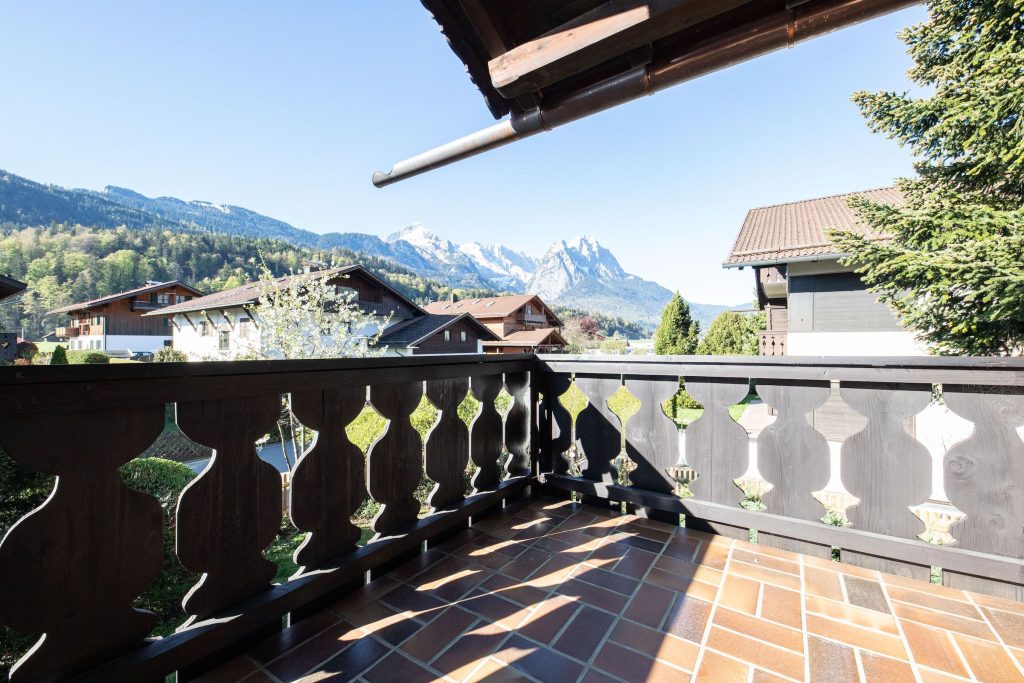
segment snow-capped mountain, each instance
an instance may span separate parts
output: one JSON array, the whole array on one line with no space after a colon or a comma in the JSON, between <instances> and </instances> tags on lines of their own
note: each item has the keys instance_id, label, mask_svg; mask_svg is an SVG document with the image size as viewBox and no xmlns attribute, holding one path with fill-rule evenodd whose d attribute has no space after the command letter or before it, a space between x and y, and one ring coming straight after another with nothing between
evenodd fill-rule
<instances>
[{"instance_id":1,"label":"snow-capped mountain","mask_svg":"<svg viewBox=\"0 0 1024 683\"><path fill-rule=\"evenodd\" d=\"M612 253L592 237L580 236L570 241L558 240L547 252L526 285L526 291L539 294L547 301L585 310L593 310L651 324L656 324L665 305L673 295L669 290L656 283L626 272Z\"/></svg>"},{"instance_id":2,"label":"snow-capped mountain","mask_svg":"<svg viewBox=\"0 0 1024 683\"><path fill-rule=\"evenodd\" d=\"M578 237L570 241L558 240L540 260L500 244L452 243L417 222L383 239L375 235L351 232L318 234L238 206L208 201L186 201L173 197L149 197L125 188L109 186L101 192L45 186L0 170L0 221L37 224L63 222L105 227L125 226L134 229L157 227L172 230L204 230L240 236L279 240L298 246L319 249L341 248L362 255L384 258L448 286L485 289L500 292L536 292L549 302L654 325L672 294L665 287L626 272L611 252L592 237ZM712 318L727 306L691 304L691 310L705 329Z\"/></svg>"},{"instance_id":3,"label":"snow-capped mountain","mask_svg":"<svg viewBox=\"0 0 1024 683\"><path fill-rule=\"evenodd\" d=\"M433 272L445 274L449 279L469 286L486 287L500 290L521 291L536 265L535 259L501 245L490 245L473 242L460 245L442 238L422 225L417 223L385 238L395 252L406 252L411 249L419 259Z\"/></svg>"},{"instance_id":4,"label":"snow-capped mountain","mask_svg":"<svg viewBox=\"0 0 1024 683\"><path fill-rule=\"evenodd\" d=\"M459 250L474 261L480 271L496 282L508 282L508 287L520 290L531 277L538 264L537 259L499 244L493 245L476 242L470 242L460 245Z\"/></svg>"}]
</instances>

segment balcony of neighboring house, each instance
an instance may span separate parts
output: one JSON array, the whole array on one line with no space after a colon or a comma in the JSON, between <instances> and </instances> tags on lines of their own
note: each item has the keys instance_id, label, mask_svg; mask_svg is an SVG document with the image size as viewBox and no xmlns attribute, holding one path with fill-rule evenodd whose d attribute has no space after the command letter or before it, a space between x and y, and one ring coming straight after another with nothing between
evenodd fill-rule
<instances>
[{"instance_id":1,"label":"balcony of neighboring house","mask_svg":"<svg viewBox=\"0 0 1024 683\"><path fill-rule=\"evenodd\" d=\"M152 311L170 305L169 301L154 301L142 299L135 299L131 301L130 306L131 311Z\"/></svg>"},{"instance_id":2,"label":"balcony of neighboring house","mask_svg":"<svg viewBox=\"0 0 1024 683\"><path fill-rule=\"evenodd\" d=\"M394 312L395 307L384 303L360 300L356 302L360 308L367 313L368 313L380 316L386 316Z\"/></svg>"},{"instance_id":3,"label":"balcony of neighboring house","mask_svg":"<svg viewBox=\"0 0 1024 683\"><path fill-rule=\"evenodd\" d=\"M14 669L13 680L158 680L177 671L178 680L541 681L768 681L1018 680L1024 678L1024 514L1015 491L1024 486L1024 359L905 359L523 355L210 363L54 368L1 368L0 444L21 466L61 478L52 496L9 531L0 548L4 586L0 623L43 639ZM162 512L157 500L124 486L116 471L158 439L170 414L188 437L217 454L177 501L174 557L197 578L169 635L149 639L156 619L131 607L159 579L165 559ZM286 509L282 514L280 474L258 456L253 443L273 429L288 393L297 419L318 435L290 474ZM294 557L298 570L277 582L267 551L281 528L282 515L307 536ZM818 432L812 415L836 394L862 420L856 432L839 437ZM369 404L388 425L363 452L345 430ZM674 420L664 412L682 382L699 407ZM440 414L424 439L411 420L425 398ZM354 516L368 494L381 508L362 537ZM478 404L472 420L458 415L469 394ZM771 407L750 418L755 403ZM71 433L83 446L66 448Z\"/></svg>"},{"instance_id":4,"label":"balcony of neighboring house","mask_svg":"<svg viewBox=\"0 0 1024 683\"><path fill-rule=\"evenodd\" d=\"M778 331L763 331L759 333L759 343L760 355L765 356L784 356L785 354L787 333Z\"/></svg>"}]
</instances>

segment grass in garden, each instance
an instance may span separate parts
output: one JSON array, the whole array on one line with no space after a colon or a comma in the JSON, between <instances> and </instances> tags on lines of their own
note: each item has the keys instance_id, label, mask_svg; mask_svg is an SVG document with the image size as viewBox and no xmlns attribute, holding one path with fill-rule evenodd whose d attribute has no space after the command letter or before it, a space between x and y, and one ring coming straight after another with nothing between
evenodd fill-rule
<instances>
[{"instance_id":1,"label":"grass in garden","mask_svg":"<svg viewBox=\"0 0 1024 683\"><path fill-rule=\"evenodd\" d=\"M294 561L294 554L305 538L307 534L302 532L296 533L287 520L282 523L282 530L278 537L266 552L266 557L277 565L278 571L272 581L274 583L281 583L286 581L297 572L298 568ZM364 546L374 534L368 523L360 526L361 534L356 544L360 547Z\"/></svg>"},{"instance_id":2,"label":"grass in garden","mask_svg":"<svg viewBox=\"0 0 1024 683\"><path fill-rule=\"evenodd\" d=\"M685 428L687 426L703 414L705 408L683 408L681 407L677 409L675 418L676 422ZM757 398L757 394L751 393L738 403L729 407L729 413L733 420L738 422L750 401Z\"/></svg>"}]
</instances>

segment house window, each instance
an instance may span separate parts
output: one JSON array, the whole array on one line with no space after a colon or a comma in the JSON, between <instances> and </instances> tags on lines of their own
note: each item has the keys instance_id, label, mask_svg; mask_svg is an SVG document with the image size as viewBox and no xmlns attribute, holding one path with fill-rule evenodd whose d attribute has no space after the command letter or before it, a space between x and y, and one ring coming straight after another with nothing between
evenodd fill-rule
<instances>
[{"instance_id":1,"label":"house window","mask_svg":"<svg viewBox=\"0 0 1024 683\"><path fill-rule=\"evenodd\" d=\"M525 312L528 316L533 314L533 309L531 304L527 304L525 307Z\"/></svg>"},{"instance_id":2,"label":"house window","mask_svg":"<svg viewBox=\"0 0 1024 683\"><path fill-rule=\"evenodd\" d=\"M461 337L461 342L465 343L467 340L467 335L466 331L461 331L460 335Z\"/></svg>"},{"instance_id":3,"label":"house window","mask_svg":"<svg viewBox=\"0 0 1024 683\"><path fill-rule=\"evenodd\" d=\"M190 301L192 298L191 296L183 295L177 295L176 298L176 302L179 303Z\"/></svg>"},{"instance_id":4,"label":"house window","mask_svg":"<svg viewBox=\"0 0 1024 683\"><path fill-rule=\"evenodd\" d=\"M199 331L201 336L208 336L209 332L208 323L204 321L199 323Z\"/></svg>"},{"instance_id":5,"label":"house window","mask_svg":"<svg viewBox=\"0 0 1024 683\"><path fill-rule=\"evenodd\" d=\"M170 305L170 293L162 293L157 295L157 303L162 306Z\"/></svg>"},{"instance_id":6,"label":"house window","mask_svg":"<svg viewBox=\"0 0 1024 683\"><path fill-rule=\"evenodd\" d=\"M239 330L239 336L246 339L249 335L249 326L250 318L241 318L238 320Z\"/></svg>"},{"instance_id":7,"label":"house window","mask_svg":"<svg viewBox=\"0 0 1024 683\"><path fill-rule=\"evenodd\" d=\"M445 330L444 333L444 341L446 342L450 342L451 340L451 334L450 330Z\"/></svg>"},{"instance_id":8,"label":"house window","mask_svg":"<svg viewBox=\"0 0 1024 683\"><path fill-rule=\"evenodd\" d=\"M218 349L222 351L227 351L230 347L230 333L227 331L222 331L218 333Z\"/></svg>"}]
</instances>

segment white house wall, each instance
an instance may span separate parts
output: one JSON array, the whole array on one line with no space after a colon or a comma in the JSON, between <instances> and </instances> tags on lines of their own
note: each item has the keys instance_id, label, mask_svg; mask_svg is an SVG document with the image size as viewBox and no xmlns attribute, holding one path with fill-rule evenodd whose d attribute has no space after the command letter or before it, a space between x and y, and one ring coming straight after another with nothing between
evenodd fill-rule
<instances>
[{"instance_id":1,"label":"white house wall","mask_svg":"<svg viewBox=\"0 0 1024 683\"><path fill-rule=\"evenodd\" d=\"M173 348L183 352L192 360L229 360L253 356L260 351L261 333L259 319L241 307L235 307L215 312L207 312L206 317L198 313L181 314L174 315L173 340ZM379 326L369 325L355 332L360 336L370 337L377 333ZM228 347L226 351L220 349L220 332L228 332ZM207 335L201 334L202 322L207 322ZM386 355L401 355L397 351L390 349ZM251 321L243 324L239 321L244 319Z\"/></svg>"},{"instance_id":2,"label":"white house wall","mask_svg":"<svg viewBox=\"0 0 1024 683\"><path fill-rule=\"evenodd\" d=\"M927 355L927 350L915 340L912 333L905 331L869 331L867 332L789 332L786 336L786 355L791 356L918 356Z\"/></svg>"}]
</instances>

